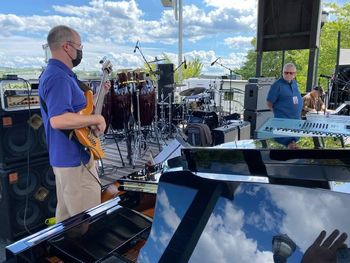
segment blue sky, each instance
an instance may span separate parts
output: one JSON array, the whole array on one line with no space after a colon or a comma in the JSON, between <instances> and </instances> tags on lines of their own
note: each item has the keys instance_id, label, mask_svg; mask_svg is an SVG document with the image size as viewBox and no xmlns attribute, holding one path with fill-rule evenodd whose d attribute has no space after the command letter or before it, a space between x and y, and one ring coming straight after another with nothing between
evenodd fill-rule
<instances>
[{"instance_id":1,"label":"blue sky","mask_svg":"<svg viewBox=\"0 0 350 263\"><path fill-rule=\"evenodd\" d=\"M74 28L81 34L84 47L84 59L79 69L98 70L100 57L107 56L112 62L115 69L143 67L143 61L139 52L133 52L136 41L140 40L140 48L148 60L154 60L154 56L161 57L164 52L177 64L178 41L178 25L172 9L163 7L160 0L111 0L107 1L99 0L53 0L49 1L39 0L12 0L2 2L0 8L0 66L17 67L40 67L44 65L44 53L42 46L46 41L47 34L51 27L60 24L65 24ZM257 0L183 0L184 10L183 53L188 61L198 56L204 64L203 73L209 73L226 74L226 70L217 65L210 67L210 63L218 57L222 57L220 62L230 68L235 69L244 63L246 52L251 48L250 41L256 34ZM335 2L341 5L346 0L335 0L327 2Z\"/></svg>"}]
</instances>

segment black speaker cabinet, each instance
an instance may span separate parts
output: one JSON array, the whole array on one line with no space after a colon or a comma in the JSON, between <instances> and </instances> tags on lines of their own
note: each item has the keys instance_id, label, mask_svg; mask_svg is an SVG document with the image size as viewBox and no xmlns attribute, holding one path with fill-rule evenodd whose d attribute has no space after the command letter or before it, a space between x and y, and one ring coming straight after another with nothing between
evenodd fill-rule
<instances>
[{"instance_id":1,"label":"black speaker cabinet","mask_svg":"<svg viewBox=\"0 0 350 263\"><path fill-rule=\"evenodd\" d=\"M48 155L47 150L44 127L41 117L39 109L27 111L29 110L9 112L1 112L0 117L0 168L5 168L10 166L19 162L24 162L27 158L29 153L30 159L43 157Z\"/></svg>"},{"instance_id":2,"label":"black speaker cabinet","mask_svg":"<svg viewBox=\"0 0 350 263\"><path fill-rule=\"evenodd\" d=\"M174 83L174 65L170 63L171 64L158 64L157 67L158 72L159 70L158 87L158 100L160 103L163 93L163 100L167 97L170 92L171 94L171 101L174 102L174 87L172 86ZM167 98L166 102L170 101Z\"/></svg>"},{"instance_id":3,"label":"black speaker cabinet","mask_svg":"<svg viewBox=\"0 0 350 263\"><path fill-rule=\"evenodd\" d=\"M269 118L273 117L273 112L269 110L265 111L255 111L245 110L244 113L244 121L246 121L250 122L251 126L251 137L254 137L254 131L259 129Z\"/></svg>"},{"instance_id":4,"label":"black speaker cabinet","mask_svg":"<svg viewBox=\"0 0 350 263\"><path fill-rule=\"evenodd\" d=\"M264 110L268 110L268 109L266 101L267 95L269 91L271 86L269 85L268 85L247 84L245 87L245 93L244 108L247 110L257 110L255 111Z\"/></svg>"},{"instance_id":5,"label":"black speaker cabinet","mask_svg":"<svg viewBox=\"0 0 350 263\"><path fill-rule=\"evenodd\" d=\"M0 237L9 240L16 240L28 234L39 230L45 227L45 219L55 216L55 209L57 201L56 196L55 183L54 174L47 158L43 158L30 163L29 167L26 162L8 169L0 169Z\"/></svg>"},{"instance_id":6,"label":"black speaker cabinet","mask_svg":"<svg viewBox=\"0 0 350 263\"><path fill-rule=\"evenodd\" d=\"M320 0L258 0L258 19L257 42L257 51L272 51L285 50L304 49L315 48L319 46L320 22L321 13Z\"/></svg>"}]
</instances>

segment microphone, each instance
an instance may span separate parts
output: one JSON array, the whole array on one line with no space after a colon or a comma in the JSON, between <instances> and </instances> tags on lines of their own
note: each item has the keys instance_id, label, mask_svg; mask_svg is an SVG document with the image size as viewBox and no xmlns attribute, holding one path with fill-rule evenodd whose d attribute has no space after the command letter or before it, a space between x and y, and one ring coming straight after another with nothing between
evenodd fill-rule
<instances>
[{"instance_id":1,"label":"microphone","mask_svg":"<svg viewBox=\"0 0 350 263\"><path fill-rule=\"evenodd\" d=\"M138 48L139 40L137 40L135 47L133 52L135 53L137 48Z\"/></svg>"},{"instance_id":2,"label":"microphone","mask_svg":"<svg viewBox=\"0 0 350 263\"><path fill-rule=\"evenodd\" d=\"M186 58L184 56L184 68L187 69L187 67Z\"/></svg>"},{"instance_id":3,"label":"microphone","mask_svg":"<svg viewBox=\"0 0 350 263\"><path fill-rule=\"evenodd\" d=\"M217 60L221 58L222 57L218 57L216 60L211 63L211 67L212 66L217 62Z\"/></svg>"},{"instance_id":4,"label":"microphone","mask_svg":"<svg viewBox=\"0 0 350 263\"><path fill-rule=\"evenodd\" d=\"M333 77L327 75L321 74L320 73L320 77L330 79Z\"/></svg>"}]
</instances>

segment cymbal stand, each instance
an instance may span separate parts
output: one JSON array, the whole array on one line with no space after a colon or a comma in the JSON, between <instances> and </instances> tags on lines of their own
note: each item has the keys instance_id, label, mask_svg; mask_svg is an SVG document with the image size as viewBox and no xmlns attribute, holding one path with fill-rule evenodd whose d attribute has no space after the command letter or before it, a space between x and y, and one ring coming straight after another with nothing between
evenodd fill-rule
<instances>
[{"instance_id":1,"label":"cymbal stand","mask_svg":"<svg viewBox=\"0 0 350 263\"><path fill-rule=\"evenodd\" d=\"M161 117L160 122L161 120L162 127L164 127L166 123L165 116L165 111L164 109L165 101L167 98L167 96L164 100L164 92L162 92L161 95L161 108L160 106L161 112L160 110Z\"/></svg>"},{"instance_id":2,"label":"cymbal stand","mask_svg":"<svg viewBox=\"0 0 350 263\"><path fill-rule=\"evenodd\" d=\"M168 118L169 116L169 136L173 135L172 134L172 102L171 95L173 94L169 93L168 92L169 103L168 107L169 111Z\"/></svg>"},{"instance_id":3,"label":"cymbal stand","mask_svg":"<svg viewBox=\"0 0 350 263\"><path fill-rule=\"evenodd\" d=\"M159 137L160 133L158 125L158 98L156 90L155 92L155 109L154 126L154 130L156 141L158 146L159 152L161 151L160 140L159 141L160 135ZM158 87L157 90L158 92Z\"/></svg>"},{"instance_id":4,"label":"cymbal stand","mask_svg":"<svg viewBox=\"0 0 350 263\"><path fill-rule=\"evenodd\" d=\"M139 103L140 90L138 89L136 89L137 107L137 118L138 116L137 125L136 124L137 128L134 144L133 157L132 164L133 162L133 168L135 168L136 164L136 160L142 157L142 147L144 151L145 154L147 150L147 146L146 141L141 130L140 110L140 101Z\"/></svg>"},{"instance_id":5,"label":"cymbal stand","mask_svg":"<svg viewBox=\"0 0 350 263\"><path fill-rule=\"evenodd\" d=\"M222 97L223 91L222 93L223 85L223 79L220 84L219 95L219 114L218 118L219 120L219 124L220 126L224 125L224 120L222 114L223 110L222 105Z\"/></svg>"},{"instance_id":6,"label":"cymbal stand","mask_svg":"<svg viewBox=\"0 0 350 263\"><path fill-rule=\"evenodd\" d=\"M176 136L180 136L183 137L183 135L182 133L177 126L172 123L172 101L171 97L172 93L168 93L168 95L165 100L168 98L169 104L168 111L169 109L168 116L168 123L166 122L165 115L163 115L164 117L164 125L162 129L162 134L166 134L167 135L166 138L172 138ZM177 135L173 136L173 132L177 133L175 134ZM164 107L164 102L162 106Z\"/></svg>"}]
</instances>

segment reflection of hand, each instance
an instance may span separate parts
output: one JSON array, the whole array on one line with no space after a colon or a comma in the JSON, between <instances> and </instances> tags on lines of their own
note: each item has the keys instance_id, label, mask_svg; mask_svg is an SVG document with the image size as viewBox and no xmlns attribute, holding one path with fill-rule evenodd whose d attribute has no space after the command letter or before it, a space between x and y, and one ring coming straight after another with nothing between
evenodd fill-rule
<instances>
[{"instance_id":1,"label":"reflection of hand","mask_svg":"<svg viewBox=\"0 0 350 263\"><path fill-rule=\"evenodd\" d=\"M347 238L347 234L343 233L338 237L340 233L339 230L335 230L323 241L326 236L326 231L322 231L311 246L307 249L302 259L301 263L331 263L336 262L336 251L340 248L346 246L344 243Z\"/></svg>"}]
</instances>

